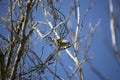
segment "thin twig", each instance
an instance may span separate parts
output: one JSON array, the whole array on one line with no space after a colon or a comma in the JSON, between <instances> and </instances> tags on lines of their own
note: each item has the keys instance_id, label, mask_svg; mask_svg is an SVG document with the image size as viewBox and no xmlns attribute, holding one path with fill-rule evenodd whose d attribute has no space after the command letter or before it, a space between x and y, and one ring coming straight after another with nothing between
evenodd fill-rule
<instances>
[{"instance_id":1,"label":"thin twig","mask_svg":"<svg viewBox=\"0 0 120 80\"><path fill-rule=\"evenodd\" d=\"M115 21L113 13L113 5L112 0L109 0L109 4L110 14L110 28L111 32L112 44L114 49L114 53L118 62L119 64L120 62L120 53L118 49L116 37L115 30Z\"/></svg>"}]
</instances>

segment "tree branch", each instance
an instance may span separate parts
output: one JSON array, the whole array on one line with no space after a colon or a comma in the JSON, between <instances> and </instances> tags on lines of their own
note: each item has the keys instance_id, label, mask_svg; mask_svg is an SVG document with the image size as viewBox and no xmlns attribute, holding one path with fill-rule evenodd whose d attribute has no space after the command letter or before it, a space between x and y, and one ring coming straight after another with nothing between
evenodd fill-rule
<instances>
[{"instance_id":1,"label":"tree branch","mask_svg":"<svg viewBox=\"0 0 120 80\"><path fill-rule=\"evenodd\" d=\"M115 28L115 19L113 13L113 5L112 0L109 0L109 4L110 14L110 28L111 32L112 44L114 49L114 53L118 62L119 64L120 62L120 53L118 49L116 37L115 30L116 26Z\"/></svg>"}]
</instances>

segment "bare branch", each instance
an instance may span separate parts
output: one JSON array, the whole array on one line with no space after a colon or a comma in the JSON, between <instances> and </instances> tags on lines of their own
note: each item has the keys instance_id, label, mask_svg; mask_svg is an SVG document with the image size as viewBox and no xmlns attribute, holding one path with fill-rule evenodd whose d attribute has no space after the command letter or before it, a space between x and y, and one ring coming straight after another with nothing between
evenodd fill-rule
<instances>
[{"instance_id":1,"label":"bare branch","mask_svg":"<svg viewBox=\"0 0 120 80\"><path fill-rule=\"evenodd\" d=\"M118 48L116 40L115 27L116 29L115 25L115 21L113 13L113 5L112 0L109 0L109 4L110 14L110 28L111 32L112 44L114 49L114 53L119 64L120 62L120 51L119 53Z\"/></svg>"},{"instance_id":2,"label":"bare branch","mask_svg":"<svg viewBox=\"0 0 120 80\"><path fill-rule=\"evenodd\" d=\"M92 0L92 2L87 9L84 14L82 19L80 31L82 30L84 22L87 16L87 15L91 9L94 5L94 3L95 5L94 0Z\"/></svg>"}]
</instances>

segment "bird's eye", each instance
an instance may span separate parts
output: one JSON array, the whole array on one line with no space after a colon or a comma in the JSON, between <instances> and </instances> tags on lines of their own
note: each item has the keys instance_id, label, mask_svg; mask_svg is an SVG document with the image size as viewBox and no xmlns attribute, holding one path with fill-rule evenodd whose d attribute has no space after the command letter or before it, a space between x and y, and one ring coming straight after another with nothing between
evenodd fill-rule
<instances>
[{"instance_id":1,"label":"bird's eye","mask_svg":"<svg viewBox=\"0 0 120 80\"><path fill-rule=\"evenodd\" d=\"M52 46L52 44L49 45Z\"/></svg>"}]
</instances>

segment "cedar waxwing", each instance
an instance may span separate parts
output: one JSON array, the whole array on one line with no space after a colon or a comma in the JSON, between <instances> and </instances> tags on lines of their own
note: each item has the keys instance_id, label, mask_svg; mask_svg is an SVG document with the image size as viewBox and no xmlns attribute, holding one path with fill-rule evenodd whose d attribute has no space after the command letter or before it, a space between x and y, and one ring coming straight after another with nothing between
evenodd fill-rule
<instances>
[{"instance_id":1,"label":"cedar waxwing","mask_svg":"<svg viewBox=\"0 0 120 80\"><path fill-rule=\"evenodd\" d=\"M63 47L69 45L70 44L67 40L63 39L64 40L61 39L51 38L51 41L57 46Z\"/></svg>"}]
</instances>

